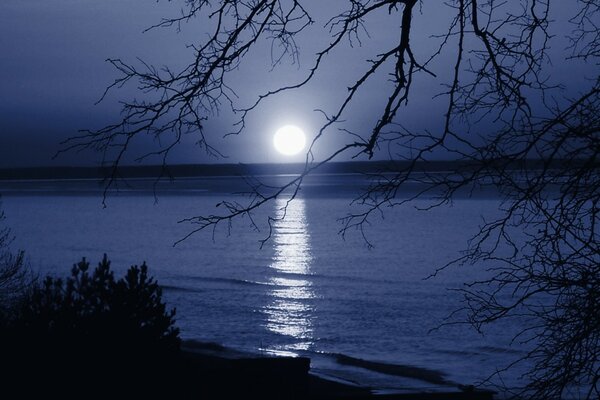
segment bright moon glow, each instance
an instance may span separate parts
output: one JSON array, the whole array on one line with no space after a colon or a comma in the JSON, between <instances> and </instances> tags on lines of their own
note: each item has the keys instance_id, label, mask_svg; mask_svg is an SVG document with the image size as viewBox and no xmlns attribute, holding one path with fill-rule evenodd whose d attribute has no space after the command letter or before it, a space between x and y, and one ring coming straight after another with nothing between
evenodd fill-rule
<instances>
[{"instance_id":1,"label":"bright moon glow","mask_svg":"<svg viewBox=\"0 0 600 400\"><path fill-rule=\"evenodd\" d=\"M298 127L291 125L286 125L277 130L274 136L273 143L277 151L284 155L290 156L297 154L304 149L306 141L304 132Z\"/></svg>"}]
</instances>

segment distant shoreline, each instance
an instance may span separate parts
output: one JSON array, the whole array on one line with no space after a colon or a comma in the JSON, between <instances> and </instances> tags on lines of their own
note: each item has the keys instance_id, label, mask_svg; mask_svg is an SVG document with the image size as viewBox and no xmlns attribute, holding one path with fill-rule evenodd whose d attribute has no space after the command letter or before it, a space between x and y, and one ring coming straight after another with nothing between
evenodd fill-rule
<instances>
[{"instance_id":1,"label":"distant shoreline","mask_svg":"<svg viewBox=\"0 0 600 400\"><path fill-rule=\"evenodd\" d=\"M169 178L259 176L270 175L292 175L302 173L305 167L305 163L285 163L273 164L262 163L258 164L177 164L164 166L160 165L139 165L118 167L115 178ZM49 166L42 167L0 168L0 180L39 180L92 179L101 180L111 176L114 172L111 166L101 167L89 167ZM369 174L401 171L409 167L411 163L407 161L353 161L349 162L329 162L316 169L315 174ZM413 169L418 172L437 172L469 170L477 165L460 161L437 160L416 162ZM509 169L533 169L540 168L543 164L543 160L532 160L516 163L504 160L497 160L494 164L503 166ZM552 164L559 167L561 161Z\"/></svg>"}]
</instances>

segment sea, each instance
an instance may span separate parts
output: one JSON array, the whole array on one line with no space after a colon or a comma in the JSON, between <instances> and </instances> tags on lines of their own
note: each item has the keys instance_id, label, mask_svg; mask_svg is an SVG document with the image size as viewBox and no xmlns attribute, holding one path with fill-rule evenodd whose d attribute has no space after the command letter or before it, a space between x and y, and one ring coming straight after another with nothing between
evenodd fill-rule
<instances>
[{"instance_id":1,"label":"sea","mask_svg":"<svg viewBox=\"0 0 600 400\"><path fill-rule=\"evenodd\" d=\"M519 365L504 372L504 368L527 353L526 345L512 338L523 326L518 320L502 321L480 332L449 317L463 306L458 288L487 274L483 265L451 266L434 275L437 269L459 256L483 222L499 215L502 199L493 191L458 196L450 203L428 208L436 199L422 198L397 207L381 207L361 229L350 229L341 235L345 215L364 211L364 207L353 201L368 182L363 176L350 174L327 174L310 177L293 201L285 196L263 206L250 215L200 231L180 241L200 226L185 220L200 215L222 215L224 201L243 202L248 200L241 177L200 177L157 182L153 179L135 179L120 183L119 188L104 195L102 185L94 180L0 180L1 202L7 218L4 222L16 237L12 248L25 250L30 267L40 275L66 276L83 256L95 265L107 253L118 276L130 266L145 262L163 289L163 296L169 307L176 309L176 322L183 340L215 343L252 354L310 357L312 372L334 380L368 386L381 393L427 390L473 385L498 390L497 385L520 386L525 366ZM418 182L398 193L407 198L419 190ZM293 175L261 177L272 183L283 183Z\"/></svg>"}]
</instances>

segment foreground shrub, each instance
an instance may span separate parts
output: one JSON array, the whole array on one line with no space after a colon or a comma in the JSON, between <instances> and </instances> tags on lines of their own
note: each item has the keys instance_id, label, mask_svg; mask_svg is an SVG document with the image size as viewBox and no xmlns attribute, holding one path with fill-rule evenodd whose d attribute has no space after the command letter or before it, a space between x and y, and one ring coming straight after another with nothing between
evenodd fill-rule
<instances>
[{"instance_id":1,"label":"foreground shrub","mask_svg":"<svg viewBox=\"0 0 600 400\"><path fill-rule=\"evenodd\" d=\"M16 302L21 300L26 291L33 283L34 279L25 261L25 256L23 251L19 251L15 252L10 249L14 238L9 227L4 226L5 215L2 209L0 209L0 327L14 307Z\"/></svg>"},{"instance_id":2,"label":"foreground shrub","mask_svg":"<svg viewBox=\"0 0 600 400\"><path fill-rule=\"evenodd\" d=\"M65 280L47 277L40 286L33 289L19 311L15 324L17 328L35 336L61 337L73 339L96 340L114 345L124 345L137 347L149 345L166 350L177 349L179 345L178 329L174 327L175 310L167 311L161 297L161 290L156 281L148 275L148 269L145 263L140 267L133 265L122 279L116 281L106 254L95 270L89 274L89 263L84 259L74 266L70 277Z\"/></svg>"},{"instance_id":3,"label":"foreground shrub","mask_svg":"<svg viewBox=\"0 0 600 400\"><path fill-rule=\"evenodd\" d=\"M25 371L32 381L45 383L49 387L94 387L101 383L101 388L141 388L149 382L168 379L171 368L176 365L180 342L178 329L174 326L176 310L168 310L162 299L161 289L155 280L149 276L147 265L132 266L123 278L116 280L106 254L96 269L90 272L90 264L84 259L74 266L70 276L66 280L49 277L31 290L3 328L2 346L5 354L4 362L10 362L13 371Z\"/></svg>"}]
</instances>

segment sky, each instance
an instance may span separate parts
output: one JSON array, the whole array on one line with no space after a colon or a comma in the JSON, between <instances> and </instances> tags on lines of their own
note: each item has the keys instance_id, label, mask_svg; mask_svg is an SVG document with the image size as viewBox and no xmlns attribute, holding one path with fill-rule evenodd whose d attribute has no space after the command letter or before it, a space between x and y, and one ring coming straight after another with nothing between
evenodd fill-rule
<instances>
[{"instance_id":1,"label":"sky","mask_svg":"<svg viewBox=\"0 0 600 400\"><path fill-rule=\"evenodd\" d=\"M131 88L111 93L102 103L95 104L105 89L118 75L105 59L118 58L134 63L138 57L156 65L182 65L190 60L189 45L205 35L200 22L195 20L178 33L172 29L144 30L166 16L177 16L184 0L164 1L122 0L1 0L0 5L0 85L2 92L0 103L0 167L15 167L53 165L96 165L102 156L93 152L67 153L53 159L62 141L83 129L96 129L119 120L119 101L141 96ZM341 99L349 82L365 68L364 60L391 40L395 40L398 30L388 16L382 15L369 24L369 36L362 47L346 45L335 53L313 84L297 92L267 101L249 117L246 131L238 136L222 136L232 130L233 115L225 108L207 122L205 129L214 144L226 158L212 158L191 142L184 142L168 159L172 163L233 162L268 162L301 161L303 155L285 159L272 148L272 136L281 125L294 124L304 129L310 139L324 120L317 108L330 109ZM231 78L241 105L248 105L256 95L302 76L312 61L312 55L330 39L324 25L335 10L347 1L332 0L327 2L308 2L316 24L299 40L300 60L295 66L288 62L274 70L270 71L270 48L267 42L260 44ZM415 82L420 87L411 100L411 108L402 116L404 124L438 129L444 106L443 99L432 99L449 75L451 57L443 55L435 66L439 78ZM387 77L381 76L365 87L360 100L349 112L348 127L357 132L367 132L377 118L377 110L385 99ZM443 32L448 10L424 1L422 14L416 13L414 21L413 47L424 56L432 51L434 41L429 36ZM323 154L347 140L347 136L331 133L322 142ZM557 74L584 76L591 73L587 68L577 75L558 64L554 67ZM143 142L126 161L131 163L136 151L143 152L146 146ZM557 16L565 6L559 2Z\"/></svg>"}]
</instances>

